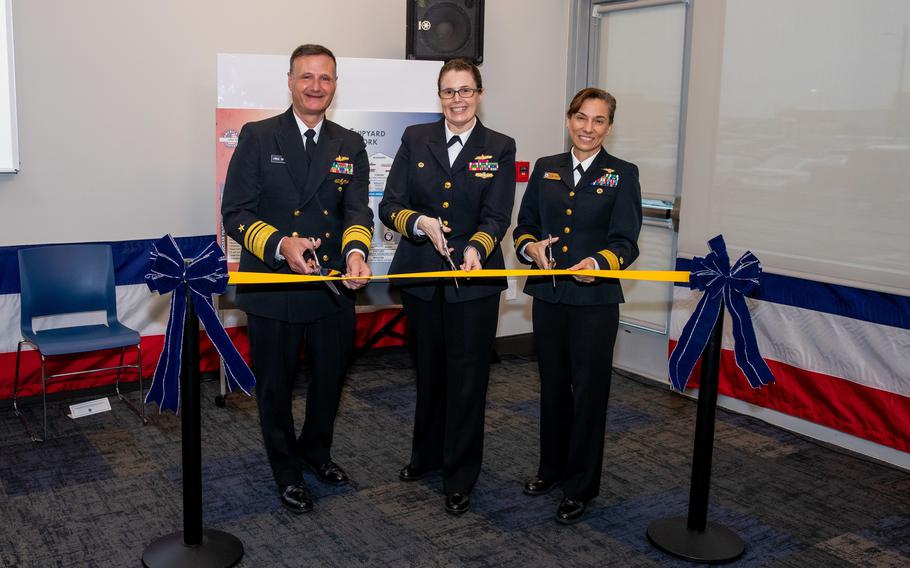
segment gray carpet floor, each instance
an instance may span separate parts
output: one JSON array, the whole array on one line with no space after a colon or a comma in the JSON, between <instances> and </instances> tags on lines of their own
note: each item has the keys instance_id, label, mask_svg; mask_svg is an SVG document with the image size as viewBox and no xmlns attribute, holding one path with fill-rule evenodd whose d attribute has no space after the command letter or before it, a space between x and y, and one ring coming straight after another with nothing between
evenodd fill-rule
<instances>
[{"instance_id":1,"label":"gray carpet floor","mask_svg":"<svg viewBox=\"0 0 910 568\"><path fill-rule=\"evenodd\" d=\"M232 395L223 409L212 404L218 383L202 384L204 517L206 526L234 533L245 545L244 567L317 566L547 566L692 566L658 551L646 540L645 531L652 519L687 514L695 403L649 382L614 374L601 492L581 524L565 528L552 521L560 493L530 499L521 493L522 482L536 471L539 380L534 359L509 356L493 366L487 409L484 467L468 513L460 517L445 515L438 474L415 483L398 482L397 471L408 460L414 401L414 376L406 350L384 349L368 353L351 368L336 426L333 456L353 478L349 487L324 487L308 473L306 478L317 502L313 513L297 517L281 509L261 443L255 399ZM113 411L74 421L64 417L71 399L51 405L53 438L38 446L29 441L5 402L0 422L0 567L138 566L145 546L157 537L182 528L180 420L172 415L154 415L145 427L120 403L112 399ZM910 566L910 474L848 455L747 417L718 410L709 518L735 531L748 545L736 567ZM295 413L304 415L305 380L301 379L295 399ZM41 408L31 407L26 412L37 424Z\"/></svg>"}]
</instances>

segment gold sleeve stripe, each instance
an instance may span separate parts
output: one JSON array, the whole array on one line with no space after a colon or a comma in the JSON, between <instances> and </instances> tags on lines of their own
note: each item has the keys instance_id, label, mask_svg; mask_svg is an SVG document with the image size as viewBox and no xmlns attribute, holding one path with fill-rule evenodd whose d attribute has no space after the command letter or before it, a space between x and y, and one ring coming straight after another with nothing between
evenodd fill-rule
<instances>
[{"instance_id":1,"label":"gold sleeve stripe","mask_svg":"<svg viewBox=\"0 0 910 568\"><path fill-rule=\"evenodd\" d=\"M257 231L262 229L265 225L265 223L261 221L256 221L251 224L247 230L244 235L244 241L243 246L248 250L252 251L252 237Z\"/></svg>"},{"instance_id":2,"label":"gold sleeve stripe","mask_svg":"<svg viewBox=\"0 0 910 568\"><path fill-rule=\"evenodd\" d=\"M496 239L492 236L487 233L483 232L477 232L478 236L482 236L485 241L490 245L488 250L486 252L487 256L491 255L496 244Z\"/></svg>"},{"instance_id":3,"label":"gold sleeve stripe","mask_svg":"<svg viewBox=\"0 0 910 568\"><path fill-rule=\"evenodd\" d=\"M366 227L361 225L352 225L345 230L344 233L345 236L353 232L361 233L367 236L372 236L372 231Z\"/></svg>"},{"instance_id":4,"label":"gold sleeve stripe","mask_svg":"<svg viewBox=\"0 0 910 568\"><path fill-rule=\"evenodd\" d=\"M416 214L416 211L411 210L407 209L401 209L397 214L394 222L396 231L400 233L405 236L408 236L407 231L407 225L409 218Z\"/></svg>"},{"instance_id":5,"label":"gold sleeve stripe","mask_svg":"<svg viewBox=\"0 0 910 568\"><path fill-rule=\"evenodd\" d=\"M254 252L254 245L257 234L269 225L261 221L256 221L246 233L244 243L245 248L251 252Z\"/></svg>"},{"instance_id":6,"label":"gold sleeve stripe","mask_svg":"<svg viewBox=\"0 0 910 568\"><path fill-rule=\"evenodd\" d=\"M407 223L410 217L417 213L411 210L400 210L395 223L396 229L400 233L407 236Z\"/></svg>"},{"instance_id":7,"label":"gold sleeve stripe","mask_svg":"<svg viewBox=\"0 0 910 568\"><path fill-rule=\"evenodd\" d=\"M342 240L342 251L350 242L355 241L362 243L366 248L369 251L372 238L372 232L365 227L360 225L354 225L345 230Z\"/></svg>"},{"instance_id":8,"label":"gold sleeve stripe","mask_svg":"<svg viewBox=\"0 0 910 568\"><path fill-rule=\"evenodd\" d=\"M270 236L278 231L277 229L268 224L262 223L262 227L258 228L254 237L251 238L251 245L248 249L261 260L264 260L264 256L265 246Z\"/></svg>"},{"instance_id":9,"label":"gold sleeve stripe","mask_svg":"<svg viewBox=\"0 0 910 568\"><path fill-rule=\"evenodd\" d=\"M263 261L265 245L269 237L278 230L262 221L254 221L244 235L244 247Z\"/></svg>"},{"instance_id":10,"label":"gold sleeve stripe","mask_svg":"<svg viewBox=\"0 0 910 568\"><path fill-rule=\"evenodd\" d=\"M523 243L527 241L532 241L536 242L538 240L533 236L529 234L522 234L515 240L514 245L516 250L520 249Z\"/></svg>"},{"instance_id":11,"label":"gold sleeve stripe","mask_svg":"<svg viewBox=\"0 0 910 568\"><path fill-rule=\"evenodd\" d=\"M489 256L492 252L495 246L495 242L492 236L482 231L478 231L472 236L470 240L476 241L480 243L484 247L486 256Z\"/></svg>"},{"instance_id":12,"label":"gold sleeve stripe","mask_svg":"<svg viewBox=\"0 0 910 568\"><path fill-rule=\"evenodd\" d=\"M598 253L607 261L611 270L620 270L620 264L616 255L611 250L605 249Z\"/></svg>"}]
</instances>

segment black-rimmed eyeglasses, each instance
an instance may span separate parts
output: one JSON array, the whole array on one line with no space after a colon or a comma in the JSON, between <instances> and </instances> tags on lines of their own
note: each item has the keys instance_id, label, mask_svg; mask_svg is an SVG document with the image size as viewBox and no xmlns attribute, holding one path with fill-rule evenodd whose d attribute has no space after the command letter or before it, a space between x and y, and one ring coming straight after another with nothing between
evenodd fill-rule
<instances>
[{"instance_id":1,"label":"black-rimmed eyeglasses","mask_svg":"<svg viewBox=\"0 0 910 568\"><path fill-rule=\"evenodd\" d=\"M483 90L479 88L475 88L464 87L457 89L448 88L439 90L438 93L439 97L443 99L453 99L456 93L462 98L471 98L477 93Z\"/></svg>"}]
</instances>

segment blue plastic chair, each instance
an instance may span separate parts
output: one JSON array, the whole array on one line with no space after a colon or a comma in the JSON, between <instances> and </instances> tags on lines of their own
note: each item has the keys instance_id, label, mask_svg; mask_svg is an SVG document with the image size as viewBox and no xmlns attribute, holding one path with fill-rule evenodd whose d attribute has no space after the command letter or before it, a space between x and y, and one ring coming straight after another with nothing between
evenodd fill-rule
<instances>
[{"instance_id":1,"label":"blue plastic chair","mask_svg":"<svg viewBox=\"0 0 910 568\"><path fill-rule=\"evenodd\" d=\"M142 394L140 334L120 323L117 318L116 296L111 246L99 244L72 244L27 248L18 250L21 296L21 332L23 339L18 343L13 399L14 412L19 417L33 441L44 441L34 434L18 408L17 397L21 351L24 344L29 344L37 350L41 358L41 367L44 439L48 438L46 386L49 379L106 371L117 370L115 389L117 396L146 424ZM47 375L45 365L48 357L76 354L120 348L119 366ZM38 331L33 330L33 318L38 317L106 311L106 324L60 327ZM121 371L125 368L135 368L139 379L140 410L121 394L119 387ZM123 365L124 352L127 347L135 347L137 351L137 365Z\"/></svg>"}]
</instances>

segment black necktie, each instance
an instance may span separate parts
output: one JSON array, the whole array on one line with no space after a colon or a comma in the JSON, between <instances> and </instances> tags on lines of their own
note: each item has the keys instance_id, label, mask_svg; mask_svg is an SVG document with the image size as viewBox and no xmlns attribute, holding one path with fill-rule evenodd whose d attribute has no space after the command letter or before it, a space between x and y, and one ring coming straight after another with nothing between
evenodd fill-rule
<instances>
[{"instance_id":1,"label":"black necktie","mask_svg":"<svg viewBox=\"0 0 910 568\"><path fill-rule=\"evenodd\" d=\"M447 147L451 148L454 144L458 143L461 143L461 139L458 135L454 135L449 140L447 144Z\"/></svg>"},{"instance_id":2,"label":"black necktie","mask_svg":"<svg viewBox=\"0 0 910 568\"><path fill-rule=\"evenodd\" d=\"M308 160L311 160L315 151L316 144L314 140L316 132L312 129L308 129L304 134L306 139L305 144L305 148Z\"/></svg>"},{"instance_id":3,"label":"black necktie","mask_svg":"<svg viewBox=\"0 0 910 568\"><path fill-rule=\"evenodd\" d=\"M584 174L584 169L580 163L575 167L575 170L579 173L579 184ZM578 186L578 183L574 185Z\"/></svg>"}]
</instances>

